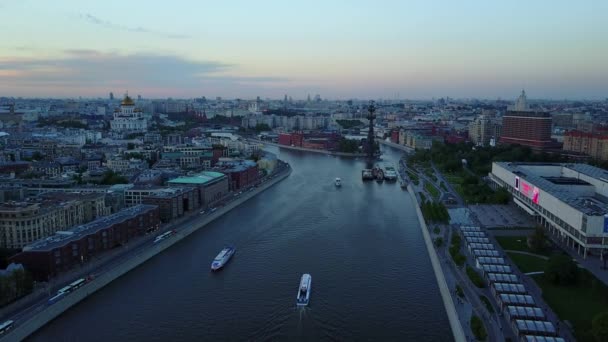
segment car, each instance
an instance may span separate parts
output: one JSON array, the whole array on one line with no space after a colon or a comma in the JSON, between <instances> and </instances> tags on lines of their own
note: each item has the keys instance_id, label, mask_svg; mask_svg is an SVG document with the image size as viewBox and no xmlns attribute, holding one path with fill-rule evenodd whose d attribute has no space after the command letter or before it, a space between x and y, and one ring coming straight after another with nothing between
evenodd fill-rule
<instances>
[{"instance_id":1,"label":"car","mask_svg":"<svg viewBox=\"0 0 608 342\"><path fill-rule=\"evenodd\" d=\"M202 214L200 215L205 214L206 211L204 210L202 211L198 214Z\"/></svg>"},{"instance_id":2,"label":"car","mask_svg":"<svg viewBox=\"0 0 608 342\"><path fill-rule=\"evenodd\" d=\"M213 212L217 210L217 208L213 207L215 208L211 208L211 212Z\"/></svg>"}]
</instances>

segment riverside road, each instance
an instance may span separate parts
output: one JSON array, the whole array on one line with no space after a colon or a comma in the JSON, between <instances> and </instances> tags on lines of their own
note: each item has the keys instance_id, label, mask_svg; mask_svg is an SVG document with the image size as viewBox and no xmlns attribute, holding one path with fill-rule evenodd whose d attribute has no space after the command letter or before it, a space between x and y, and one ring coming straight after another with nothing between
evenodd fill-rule
<instances>
[{"instance_id":1,"label":"riverside road","mask_svg":"<svg viewBox=\"0 0 608 342\"><path fill-rule=\"evenodd\" d=\"M364 161L269 147L294 169L288 178L241 205L88 298L30 337L31 341L128 341L137 340L178 341L201 340L217 341L232 340L385 340L448 341L453 339L411 198L397 183L361 182L361 169L365 167ZM301 273L312 274L312 290L310 307L296 310L295 299ZM227 243L237 247L236 255L220 273L210 273L210 262ZM383 158L396 166L401 153L385 148ZM342 178L342 188L335 188L334 177Z\"/></svg>"}]
</instances>

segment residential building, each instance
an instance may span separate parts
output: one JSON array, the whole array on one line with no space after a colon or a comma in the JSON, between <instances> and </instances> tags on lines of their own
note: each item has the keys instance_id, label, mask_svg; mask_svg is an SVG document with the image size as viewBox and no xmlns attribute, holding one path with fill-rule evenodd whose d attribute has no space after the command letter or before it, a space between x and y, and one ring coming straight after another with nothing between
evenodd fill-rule
<instances>
[{"instance_id":1,"label":"residential building","mask_svg":"<svg viewBox=\"0 0 608 342\"><path fill-rule=\"evenodd\" d=\"M211 147L203 146L164 146L161 155L161 159L165 159L173 161L182 167L187 168L196 168L200 167L205 168L211 168L213 157L213 151Z\"/></svg>"},{"instance_id":2,"label":"residential building","mask_svg":"<svg viewBox=\"0 0 608 342\"><path fill-rule=\"evenodd\" d=\"M483 146L494 145L498 140L500 136L501 130L501 124L494 119L489 117L485 115L479 115L469 126L469 139L475 144L479 146Z\"/></svg>"},{"instance_id":3,"label":"residential building","mask_svg":"<svg viewBox=\"0 0 608 342\"><path fill-rule=\"evenodd\" d=\"M12 257L11 262L21 263L33 276L36 281L47 281L62 272L83 264L89 261L95 256L124 244L138 236L160 228L160 220L158 207L151 205L138 205L98 219L90 223L79 225L65 231L58 231L53 235L25 246L22 252Z\"/></svg>"},{"instance_id":4,"label":"residential building","mask_svg":"<svg viewBox=\"0 0 608 342\"><path fill-rule=\"evenodd\" d=\"M109 213L109 209L105 207L104 197L97 194L70 194L62 193L53 195L47 194L27 201L15 202L6 202L0 205L0 247L7 248L20 248L32 242L46 237L56 232L91 220Z\"/></svg>"},{"instance_id":5,"label":"residential building","mask_svg":"<svg viewBox=\"0 0 608 342\"><path fill-rule=\"evenodd\" d=\"M608 160L608 136L607 132L593 132L569 131L564 134L564 140L563 151L571 151L585 154L590 156L595 159L604 160Z\"/></svg>"},{"instance_id":6,"label":"residential building","mask_svg":"<svg viewBox=\"0 0 608 342\"><path fill-rule=\"evenodd\" d=\"M121 173L132 169L137 170L144 170L149 168L148 162L146 160L142 160L133 158L130 159L114 158L107 161L106 166L113 171Z\"/></svg>"}]
</instances>

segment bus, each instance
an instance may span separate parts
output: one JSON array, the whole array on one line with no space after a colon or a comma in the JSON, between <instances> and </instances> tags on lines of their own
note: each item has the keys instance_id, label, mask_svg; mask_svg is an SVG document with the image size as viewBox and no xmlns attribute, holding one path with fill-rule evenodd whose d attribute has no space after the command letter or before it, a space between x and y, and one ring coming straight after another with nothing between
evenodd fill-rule
<instances>
[{"instance_id":1,"label":"bus","mask_svg":"<svg viewBox=\"0 0 608 342\"><path fill-rule=\"evenodd\" d=\"M174 234L175 231L173 230L166 232L156 237L154 241L155 244Z\"/></svg>"},{"instance_id":2,"label":"bus","mask_svg":"<svg viewBox=\"0 0 608 342\"><path fill-rule=\"evenodd\" d=\"M69 285L64 287L59 290L58 289L58 294L67 294L71 292L72 291L72 287Z\"/></svg>"},{"instance_id":3,"label":"bus","mask_svg":"<svg viewBox=\"0 0 608 342\"><path fill-rule=\"evenodd\" d=\"M48 304L51 305L57 302L65 297L66 293L60 293L56 295L48 300Z\"/></svg>"},{"instance_id":4,"label":"bus","mask_svg":"<svg viewBox=\"0 0 608 342\"><path fill-rule=\"evenodd\" d=\"M73 282L69 285L72 289L72 291L82 286L86 283L86 280L83 278L81 278Z\"/></svg>"},{"instance_id":5,"label":"bus","mask_svg":"<svg viewBox=\"0 0 608 342\"><path fill-rule=\"evenodd\" d=\"M8 320L1 324L0 325L0 335L1 335L10 330L14 324L14 321L10 320Z\"/></svg>"}]
</instances>

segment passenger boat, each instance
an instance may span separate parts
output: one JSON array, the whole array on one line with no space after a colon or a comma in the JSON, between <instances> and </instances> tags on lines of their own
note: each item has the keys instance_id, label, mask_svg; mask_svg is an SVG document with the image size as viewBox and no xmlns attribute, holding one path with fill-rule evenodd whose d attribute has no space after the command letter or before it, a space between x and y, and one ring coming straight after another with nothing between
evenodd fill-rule
<instances>
[{"instance_id":1,"label":"passenger boat","mask_svg":"<svg viewBox=\"0 0 608 342\"><path fill-rule=\"evenodd\" d=\"M374 175L373 174L372 169L363 169L362 172L362 179L363 181L372 180L374 179Z\"/></svg>"},{"instance_id":2,"label":"passenger boat","mask_svg":"<svg viewBox=\"0 0 608 342\"><path fill-rule=\"evenodd\" d=\"M384 178L388 181L396 181L398 177L397 173L395 169L392 164L386 164L383 169Z\"/></svg>"},{"instance_id":3,"label":"passenger boat","mask_svg":"<svg viewBox=\"0 0 608 342\"><path fill-rule=\"evenodd\" d=\"M234 254L235 252L235 248L230 246L229 246L225 248L216 256L211 265L211 270L214 271L220 270L230 259Z\"/></svg>"},{"instance_id":4,"label":"passenger boat","mask_svg":"<svg viewBox=\"0 0 608 342\"><path fill-rule=\"evenodd\" d=\"M338 176L335 180L335 185L336 187L340 187L341 185L341 180Z\"/></svg>"},{"instance_id":5,"label":"passenger boat","mask_svg":"<svg viewBox=\"0 0 608 342\"><path fill-rule=\"evenodd\" d=\"M301 278L300 285L298 291L296 304L298 305L296 306L307 306L309 302L310 297L311 283L311 275L309 274L303 274Z\"/></svg>"}]
</instances>

